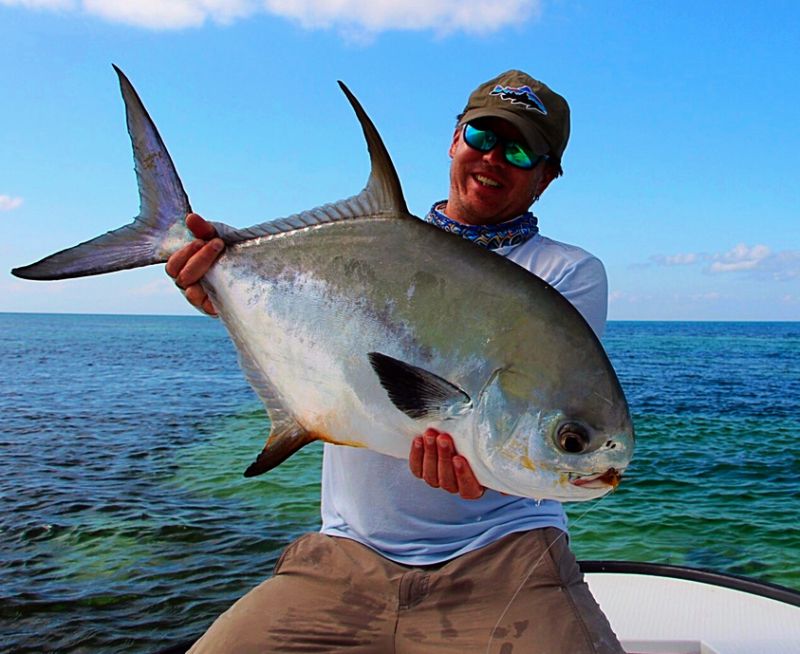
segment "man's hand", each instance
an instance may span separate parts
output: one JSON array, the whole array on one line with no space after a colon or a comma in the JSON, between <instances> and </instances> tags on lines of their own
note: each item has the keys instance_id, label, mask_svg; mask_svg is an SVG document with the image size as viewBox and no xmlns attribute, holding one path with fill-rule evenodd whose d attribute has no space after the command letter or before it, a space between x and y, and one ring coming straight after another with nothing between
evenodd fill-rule
<instances>
[{"instance_id":1,"label":"man's hand","mask_svg":"<svg viewBox=\"0 0 800 654\"><path fill-rule=\"evenodd\" d=\"M166 265L166 272L183 292L186 298L192 305L211 316L216 316L217 312L201 285L200 280L208 271L224 248L224 242L218 238L214 226L196 214L189 214L186 219L186 225L197 238L170 256Z\"/></svg>"},{"instance_id":2,"label":"man's hand","mask_svg":"<svg viewBox=\"0 0 800 654\"><path fill-rule=\"evenodd\" d=\"M433 428L428 428L423 435L414 438L409 459L410 470L414 476L422 479L432 487L441 488L451 493L457 493L464 499L476 499L483 496L485 489L477 480L467 460L456 453L452 437Z\"/></svg>"}]
</instances>

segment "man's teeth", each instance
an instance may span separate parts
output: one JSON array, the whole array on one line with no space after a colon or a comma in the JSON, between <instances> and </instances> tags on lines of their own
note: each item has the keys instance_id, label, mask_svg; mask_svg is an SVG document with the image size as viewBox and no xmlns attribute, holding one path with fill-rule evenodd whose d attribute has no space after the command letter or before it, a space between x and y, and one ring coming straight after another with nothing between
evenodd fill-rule
<instances>
[{"instance_id":1,"label":"man's teeth","mask_svg":"<svg viewBox=\"0 0 800 654\"><path fill-rule=\"evenodd\" d=\"M474 175L478 181L482 184L487 186L496 187L500 187L499 183L498 183L493 180L483 176L479 174Z\"/></svg>"}]
</instances>

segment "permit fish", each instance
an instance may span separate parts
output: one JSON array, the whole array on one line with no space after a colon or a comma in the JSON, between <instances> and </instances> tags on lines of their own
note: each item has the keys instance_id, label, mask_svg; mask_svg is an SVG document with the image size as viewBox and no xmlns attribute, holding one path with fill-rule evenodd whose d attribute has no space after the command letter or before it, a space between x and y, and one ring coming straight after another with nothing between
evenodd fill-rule
<instances>
[{"instance_id":1,"label":"permit fish","mask_svg":"<svg viewBox=\"0 0 800 654\"><path fill-rule=\"evenodd\" d=\"M368 449L407 459L412 439L430 426L449 433L483 486L518 496L576 502L596 498L616 487L634 452L634 433L625 394L600 342L577 310L550 285L511 261L416 218L408 212L395 168L375 127L353 94L339 82L361 125L372 164L366 188L350 198L244 229L214 223L227 247L202 282L237 349L240 366L269 413L270 430L265 447L243 474L253 476L269 471L313 440ZM132 223L13 271L18 278L50 280L87 276L160 263L194 238L183 222L192 207L158 131L128 78L115 66L123 96L140 197L140 213Z\"/></svg>"}]
</instances>

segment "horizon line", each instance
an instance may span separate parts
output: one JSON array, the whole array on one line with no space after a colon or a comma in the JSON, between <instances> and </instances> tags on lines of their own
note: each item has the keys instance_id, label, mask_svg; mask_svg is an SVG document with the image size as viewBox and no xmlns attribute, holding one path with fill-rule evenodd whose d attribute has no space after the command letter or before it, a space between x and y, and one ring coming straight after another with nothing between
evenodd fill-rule
<instances>
[{"instance_id":1,"label":"horizon line","mask_svg":"<svg viewBox=\"0 0 800 654\"><path fill-rule=\"evenodd\" d=\"M174 318L209 318L216 321L220 319L197 312L193 313L167 313L163 314L147 313L122 313L100 312L76 312L10 311L0 310L0 315L18 315L51 316L61 315L66 316L108 316L131 317ZM633 318L609 318L606 323L636 322L659 323L764 323L787 324L800 323L800 319L796 320L762 319L750 319L746 318L736 319L704 319L700 318L688 319L655 319Z\"/></svg>"}]
</instances>

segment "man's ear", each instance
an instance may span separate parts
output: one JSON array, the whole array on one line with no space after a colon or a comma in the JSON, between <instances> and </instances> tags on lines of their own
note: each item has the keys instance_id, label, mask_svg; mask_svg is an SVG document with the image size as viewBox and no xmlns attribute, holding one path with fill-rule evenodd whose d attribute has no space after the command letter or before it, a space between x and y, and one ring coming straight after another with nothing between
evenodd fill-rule
<instances>
[{"instance_id":1,"label":"man's ear","mask_svg":"<svg viewBox=\"0 0 800 654\"><path fill-rule=\"evenodd\" d=\"M540 178L536 186L535 195L537 197L543 194L553 180L558 177L559 172L557 167L545 162L541 174Z\"/></svg>"},{"instance_id":2,"label":"man's ear","mask_svg":"<svg viewBox=\"0 0 800 654\"><path fill-rule=\"evenodd\" d=\"M460 124L455 129L453 135L451 143L449 150L449 154L450 158L454 157L455 152L458 142L461 130L460 129Z\"/></svg>"}]
</instances>

